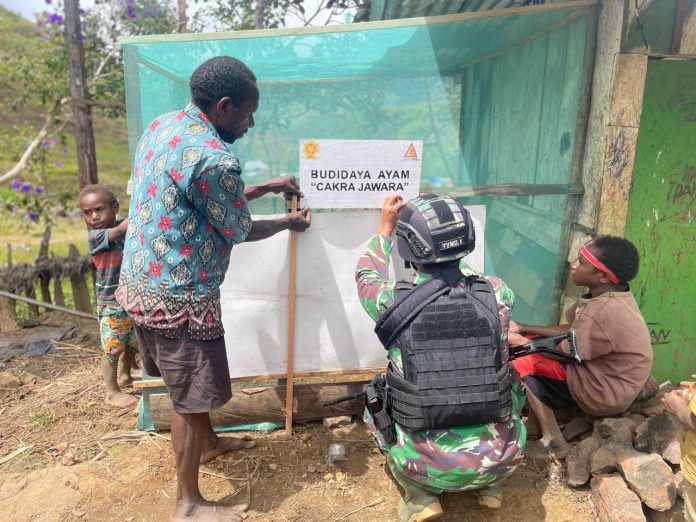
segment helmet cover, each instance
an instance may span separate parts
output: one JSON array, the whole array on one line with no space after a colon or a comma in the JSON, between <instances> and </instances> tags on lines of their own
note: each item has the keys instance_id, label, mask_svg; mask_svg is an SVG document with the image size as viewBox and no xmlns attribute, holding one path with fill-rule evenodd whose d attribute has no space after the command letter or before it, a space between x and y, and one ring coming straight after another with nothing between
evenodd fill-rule
<instances>
[{"instance_id":1,"label":"helmet cover","mask_svg":"<svg viewBox=\"0 0 696 522\"><path fill-rule=\"evenodd\" d=\"M432 194L423 194L409 202L401 211L396 225L397 247L399 254L406 262L427 264L446 262L464 257L475 249L475 235L473 222L467 209L454 199L448 196Z\"/></svg>"}]
</instances>

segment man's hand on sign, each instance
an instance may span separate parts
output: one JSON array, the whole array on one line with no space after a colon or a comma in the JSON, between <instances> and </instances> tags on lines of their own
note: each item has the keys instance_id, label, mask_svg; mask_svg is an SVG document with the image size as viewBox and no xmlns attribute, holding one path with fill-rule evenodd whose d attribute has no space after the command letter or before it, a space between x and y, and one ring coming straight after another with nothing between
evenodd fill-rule
<instances>
[{"instance_id":1,"label":"man's hand on sign","mask_svg":"<svg viewBox=\"0 0 696 522\"><path fill-rule=\"evenodd\" d=\"M299 232L305 231L310 226L311 222L311 209L307 206L302 209L298 211L289 213L287 216L288 222L288 229L292 231Z\"/></svg>"},{"instance_id":2,"label":"man's hand on sign","mask_svg":"<svg viewBox=\"0 0 696 522\"><path fill-rule=\"evenodd\" d=\"M305 196L300 190L296 178L293 176L282 176L268 182L268 187L274 194L283 193L288 200L294 195L301 197Z\"/></svg>"},{"instance_id":3,"label":"man's hand on sign","mask_svg":"<svg viewBox=\"0 0 696 522\"><path fill-rule=\"evenodd\" d=\"M378 232L378 235L386 236L388 237L392 235L396 226L399 216L400 211L406 204L401 195L397 194L392 194L386 197L382 205L382 210Z\"/></svg>"}]
</instances>

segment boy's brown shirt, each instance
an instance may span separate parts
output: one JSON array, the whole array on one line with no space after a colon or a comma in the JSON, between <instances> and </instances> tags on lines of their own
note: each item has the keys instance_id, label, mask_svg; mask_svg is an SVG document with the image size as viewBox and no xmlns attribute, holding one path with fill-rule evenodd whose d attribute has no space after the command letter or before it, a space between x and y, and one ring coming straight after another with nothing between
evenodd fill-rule
<instances>
[{"instance_id":1,"label":"boy's brown shirt","mask_svg":"<svg viewBox=\"0 0 696 522\"><path fill-rule=\"evenodd\" d=\"M629 407L649 377L653 359L653 354L649 332L631 290L623 292L608 292L594 298L584 296L566 312L566 317L577 337L577 347L583 363L567 365L568 385L572 396L582 410L593 415L605 415L621 413Z\"/></svg>"}]
</instances>

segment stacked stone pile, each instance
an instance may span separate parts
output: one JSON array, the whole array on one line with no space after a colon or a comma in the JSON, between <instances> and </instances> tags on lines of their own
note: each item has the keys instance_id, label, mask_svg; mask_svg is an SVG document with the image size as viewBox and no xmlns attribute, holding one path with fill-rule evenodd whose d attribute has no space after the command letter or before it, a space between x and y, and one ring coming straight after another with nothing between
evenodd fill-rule
<instances>
[{"instance_id":1,"label":"stacked stone pile","mask_svg":"<svg viewBox=\"0 0 696 522\"><path fill-rule=\"evenodd\" d=\"M677 439L681 424L675 417L665 411L660 398L676 387L671 382L659 384L651 377L636 401L623 416L608 418L575 417L565 426L563 433L566 440L572 443L577 441L567 458L567 483L574 488L590 484L592 500L600 520L613 522L668 521L682 521L683 504L680 498L683 492L684 478L679 468L681 457L679 443Z\"/></svg>"}]
</instances>

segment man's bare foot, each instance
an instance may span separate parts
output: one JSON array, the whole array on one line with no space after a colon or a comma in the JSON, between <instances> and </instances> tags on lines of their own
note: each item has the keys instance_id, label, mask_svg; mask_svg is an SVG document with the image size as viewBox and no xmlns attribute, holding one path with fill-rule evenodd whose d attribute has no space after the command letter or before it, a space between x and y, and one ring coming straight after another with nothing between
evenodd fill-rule
<instances>
[{"instance_id":1,"label":"man's bare foot","mask_svg":"<svg viewBox=\"0 0 696 522\"><path fill-rule=\"evenodd\" d=\"M127 408L134 407L138 402L138 398L132 395L119 392L114 392L112 393L107 393L105 400L106 404L120 408Z\"/></svg>"},{"instance_id":2,"label":"man's bare foot","mask_svg":"<svg viewBox=\"0 0 696 522\"><path fill-rule=\"evenodd\" d=\"M246 519L247 515L246 511L248 506L244 504L229 506L200 499L198 502L185 503L182 501L178 501L170 515L170 522L188 522L192 521L213 522L237 522Z\"/></svg>"},{"instance_id":3,"label":"man's bare foot","mask_svg":"<svg viewBox=\"0 0 696 522\"><path fill-rule=\"evenodd\" d=\"M563 443L549 442L545 441L543 438L536 441L528 441L525 450L525 454L528 458L538 460L547 460L554 459L558 461L565 459L569 453L570 447L564 440Z\"/></svg>"},{"instance_id":4,"label":"man's bare foot","mask_svg":"<svg viewBox=\"0 0 696 522\"><path fill-rule=\"evenodd\" d=\"M118 383L121 388L127 387L131 385L132 384L134 379L132 375L128 374L121 374L118 379Z\"/></svg>"},{"instance_id":5,"label":"man's bare foot","mask_svg":"<svg viewBox=\"0 0 696 522\"><path fill-rule=\"evenodd\" d=\"M217 457L233 450L246 449L254 447L255 443L250 436L247 435L242 438L236 437L226 437L216 436L214 444L203 449L200 459L200 463L204 464L211 461Z\"/></svg>"}]
</instances>

